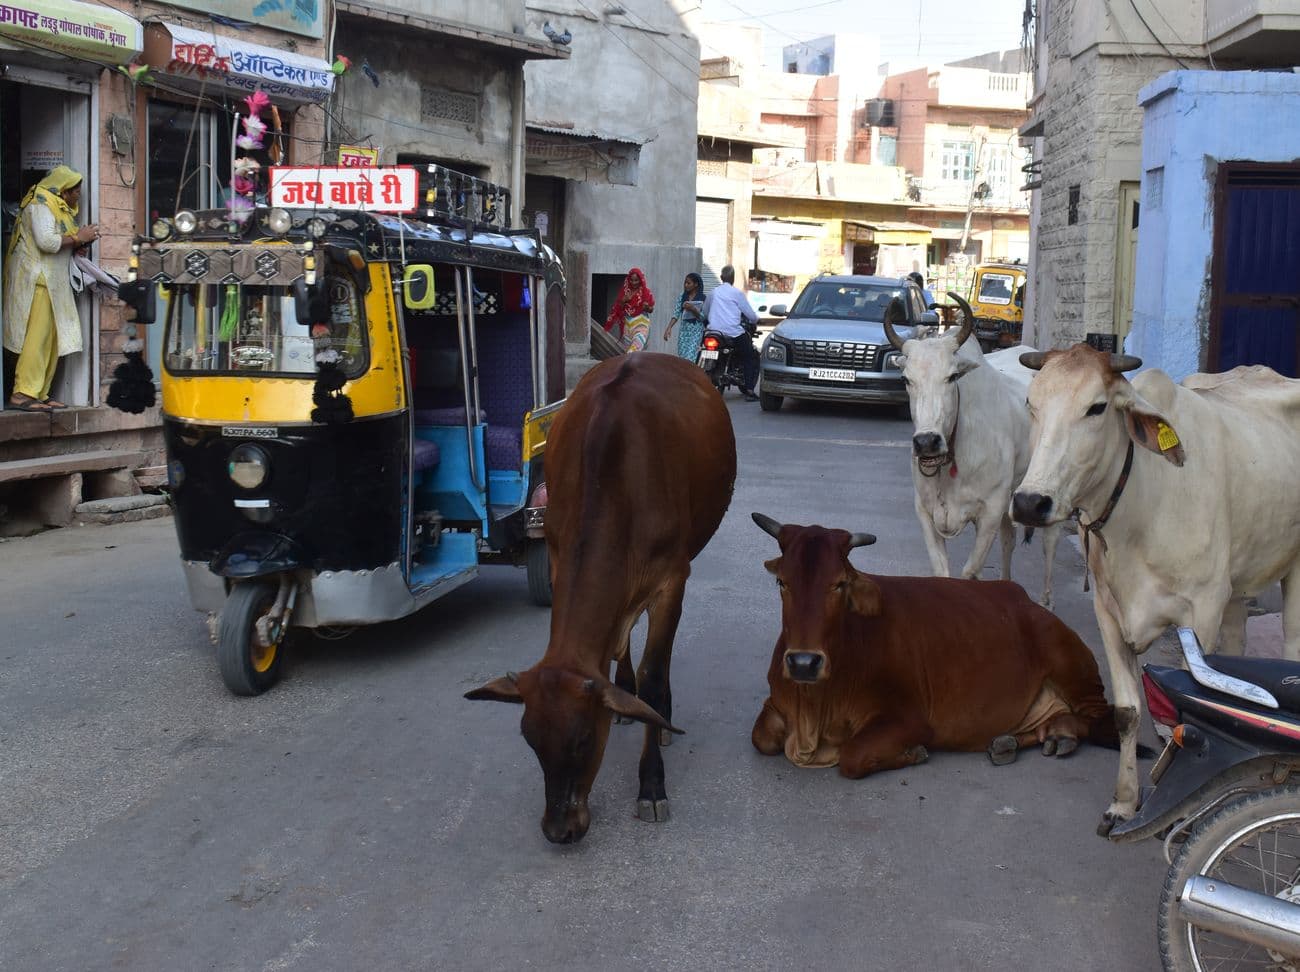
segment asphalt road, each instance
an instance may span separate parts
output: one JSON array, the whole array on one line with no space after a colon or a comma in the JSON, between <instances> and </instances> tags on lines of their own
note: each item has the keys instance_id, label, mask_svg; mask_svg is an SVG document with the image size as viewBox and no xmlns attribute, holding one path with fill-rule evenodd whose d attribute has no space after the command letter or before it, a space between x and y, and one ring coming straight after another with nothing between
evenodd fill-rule
<instances>
[{"instance_id":1,"label":"asphalt road","mask_svg":"<svg viewBox=\"0 0 1300 972\"><path fill-rule=\"evenodd\" d=\"M640 727L615 727L592 797L593 827L580 845L553 847L540 834L541 772L518 731L519 709L460 697L487 678L531 665L545 649L548 613L528 604L523 571L496 567L413 618L307 644L288 660L283 683L257 699L232 698L221 685L203 619L186 602L170 520L69 529L0 544L4 599L0 647L0 970L28 970L691 969L960 969L1147 970L1158 967L1154 919L1164 869L1157 843L1113 846L1093 833L1114 784L1115 754L1086 746L1066 761L1025 753L1013 766L993 767L982 754L934 754L928 764L855 782L757 754L748 742L778 624L778 595L762 564L776 545L750 522L750 512L877 533L877 545L853 553L858 566L880 573L925 573L928 564L911 505L906 423L895 411L798 405L768 415L728 394L741 456L736 496L717 536L696 562L674 655L674 721L687 731L665 754L672 820L655 826L634 818ZM1075 548L1060 544L1056 581L1057 611L1099 653L1100 643ZM1016 554L1015 577L1037 596L1043 558L1037 544ZM969 534L954 544L954 564L970 550Z\"/></svg>"}]
</instances>

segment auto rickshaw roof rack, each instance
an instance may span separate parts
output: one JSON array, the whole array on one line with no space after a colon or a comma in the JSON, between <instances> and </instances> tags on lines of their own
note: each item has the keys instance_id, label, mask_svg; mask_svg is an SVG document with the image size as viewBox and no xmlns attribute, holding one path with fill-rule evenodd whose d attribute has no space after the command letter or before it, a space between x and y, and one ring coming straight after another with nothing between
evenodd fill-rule
<instances>
[{"instance_id":1,"label":"auto rickshaw roof rack","mask_svg":"<svg viewBox=\"0 0 1300 972\"><path fill-rule=\"evenodd\" d=\"M503 186L434 163L419 167L419 193L424 206L420 214L425 218L484 228L507 229L511 225L511 192Z\"/></svg>"}]
</instances>

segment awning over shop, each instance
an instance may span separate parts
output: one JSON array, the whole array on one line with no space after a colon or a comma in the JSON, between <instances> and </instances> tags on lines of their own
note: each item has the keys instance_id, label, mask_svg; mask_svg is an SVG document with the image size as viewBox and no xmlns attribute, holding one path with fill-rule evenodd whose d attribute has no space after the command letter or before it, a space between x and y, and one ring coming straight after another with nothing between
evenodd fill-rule
<instances>
[{"instance_id":1,"label":"awning over shop","mask_svg":"<svg viewBox=\"0 0 1300 972\"><path fill-rule=\"evenodd\" d=\"M130 16L108 7L78 0L3 0L0 4L0 40L12 42L18 46L42 50L109 65L126 64L143 48L143 29L141 23Z\"/></svg>"},{"instance_id":2,"label":"awning over shop","mask_svg":"<svg viewBox=\"0 0 1300 972\"><path fill-rule=\"evenodd\" d=\"M247 93L260 89L275 101L298 103L317 103L325 100L333 90L335 78L329 64L323 60L248 42L243 38L192 29L166 23L149 23L146 28L144 42L144 60L155 70L187 89L231 89Z\"/></svg>"},{"instance_id":3,"label":"awning over shop","mask_svg":"<svg viewBox=\"0 0 1300 972\"><path fill-rule=\"evenodd\" d=\"M879 221L868 223L845 220L845 239L849 241L881 244L925 245L929 243L933 235L930 227L916 223Z\"/></svg>"},{"instance_id":4,"label":"awning over shop","mask_svg":"<svg viewBox=\"0 0 1300 972\"><path fill-rule=\"evenodd\" d=\"M641 143L618 135L555 125L527 124L525 138L526 169L530 174L615 185L637 185Z\"/></svg>"}]
</instances>

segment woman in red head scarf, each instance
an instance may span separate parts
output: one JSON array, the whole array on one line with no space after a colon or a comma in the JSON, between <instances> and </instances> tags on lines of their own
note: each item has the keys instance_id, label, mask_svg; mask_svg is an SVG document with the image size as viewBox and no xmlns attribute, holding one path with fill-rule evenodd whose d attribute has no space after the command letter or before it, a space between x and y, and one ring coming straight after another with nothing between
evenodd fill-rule
<instances>
[{"instance_id":1,"label":"woman in red head scarf","mask_svg":"<svg viewBox=\"0 0 1300 972\"><path fill-rule=\"evenodd\" d=\"M604 325L605 331L612 331L616 322L619 326L620 337L626 337L630 342L628 353L643 350L647 343L650 326L649 314L654 310L654 297L647 285L643 271L635 267L630 269Z\"/></svg>"}]
</instances>

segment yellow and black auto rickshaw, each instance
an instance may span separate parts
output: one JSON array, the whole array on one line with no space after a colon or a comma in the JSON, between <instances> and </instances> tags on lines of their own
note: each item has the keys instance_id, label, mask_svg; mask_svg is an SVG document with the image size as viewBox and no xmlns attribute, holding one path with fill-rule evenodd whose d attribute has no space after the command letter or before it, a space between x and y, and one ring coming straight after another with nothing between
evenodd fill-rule
<instances>
[{"instance_id":1,"label":"yellow and black auto rickshaw","mask_svg":"<svg viewBox=\"0 0 1300 972\"><path fill-rule=\"evenodd\" d=\"M549 604L550 570L541 530L545 494L542 465L547 430L564 394L564 281L560 262L534 231L508 230L508 193L491 184L431 165L420 173L420 215L397 217L336 208L179 212L136 240L129 279L120 292L142 322L159 317L163 326L161 391L169 486L188 589L195 609L219 613L217 652L221 676L235 694L257 694L274 683L290 628L337 628L400 618L470 580L484 563L524 564L533 601Z\"/></svg>"},{"instance_id":2,"label":"yellow and black auto rickshaw","mask_svg":"<svg viewBox=\"0 0 1300 972\"><path fill-rule=\"evenodd\" d=\"M970 301L975 317L975 334L985 352L1019 344L1021 340L1023 321L1024 288L1027 277L1027 266L1020 263L991 262L979 264L975 269L971 288Z\"/></svg>"}]
</instances>

